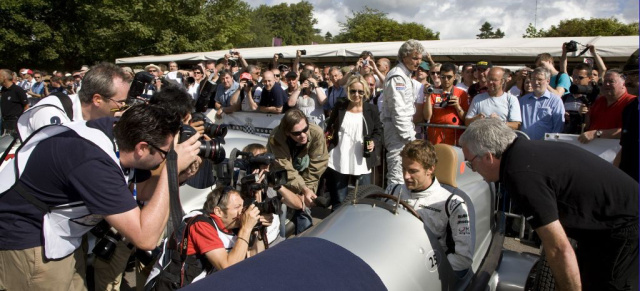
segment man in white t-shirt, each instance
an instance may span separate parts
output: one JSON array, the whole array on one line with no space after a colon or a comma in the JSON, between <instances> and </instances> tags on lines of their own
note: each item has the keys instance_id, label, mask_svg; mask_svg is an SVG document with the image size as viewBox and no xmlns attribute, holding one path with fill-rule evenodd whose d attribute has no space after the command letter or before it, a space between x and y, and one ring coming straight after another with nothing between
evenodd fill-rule
<instances>
[{"instance_id":1,"label":"man in white t-shirt","mask_svg":"<svg viewBox=\"0 0 640 291\"><path fill-rule=\"evenodd\" d=\"M488 82L488 88L487 92L478 95L473 99L465 119L465 125L469 125L476 120L487 118L497 118L505 122L511 129L518 129L521 123L521 117L520 106L517 97L514 96L507 92L504 92L503 87L507 80L504 77L505 72L503 68L497 67L493 67L489 72L487 80Z\"/></svg>"}]
</instances>

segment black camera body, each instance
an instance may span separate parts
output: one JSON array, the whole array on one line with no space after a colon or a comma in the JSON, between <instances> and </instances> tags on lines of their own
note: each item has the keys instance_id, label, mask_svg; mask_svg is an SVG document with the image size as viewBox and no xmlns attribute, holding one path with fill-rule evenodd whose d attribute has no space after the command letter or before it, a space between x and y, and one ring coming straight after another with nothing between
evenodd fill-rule
<instances>
[{"instance_id":1,"label":"black camera body","mask_svg":"<svg viewBox=\"0 0 640 291\"><path fill-rule=\"evenodd\" d=\"M564 43L565 49L568 52L576 52L578 49L578 43L576 41L572 40L571 41Z\"/></svg>"},{"instance_id":2,"label":"black camera body","mask_svg":"<svg viewBox=\"0 0 640 291\"><path fill-rule=\"evenodd\" d=\"M244 170L247 175L241 180L242 186L246 185L253 190L257 190L264 189L268 187L271 187L276 190L287 183L288 177L286 170L284 169L273 170L266 173L266 176L262 183L259 187L253 185L258 183L256 175L252 175L253 171L260 168L260 166L272 164L275 160L275 156L271 153L265 153L255 156L251 153L245 152L237 152L237 156L243 156L243 159L236 159L234 166L241 170Z\"/></svg>"},{"instance_id":3,"label":"black camera body","mask_svg":"<svg viewBox=\"0 0 640 291\"><path fill-rule=\"evenodd\" d=\"M224 136L219 136L217 137L212 137L212 140L207 141L202 138L200 140L201 143L199 152L198 154L200 157L209 159L216 164L220 163L225 160L226 154L224 148L220 145L224 143ZM180 131L179 144L187 140L198 132L192 127L188 125L181 125ZM226 129L225 132L226 135Z\"/></svg>"},{"instance_id":4,"label":"black camera body","mask_svg":"<svg viewBox=\"0 0 640 291\"><path fill-rule=\"evenodd\" d=\"M191 118L192 122L204 121L204 133L211 138L224 138L228 132L227 125L222 124L220 125L215 124L208 119L204 113L200 112L195 112L191 114Z\"/></svg>"},{"instance_id":5,"label":"black camera body","mask_svg":"<svg viewBox=\"0 0 640 291\"><path fill-rule=\"evenodd\" d=\"M571 94L578 95L584 95L577 98L584 104L588 106L595 100L600 93L599 85L593 83L589 85L578 85L572 84L569 90Z\"/></svg>"},{"instance_id":6,"label":"black camera body","mask_svg":"<svg viewBox=\"0 0 640 291\"><path fill-rule=\"evenodd\" d=\"M283 53L278 53L277 55L279 59L283 59L284 57Z\"/></svg>"},{"instance_id":7,"label":"black camera body","mask_svg":"<svg viewBox=\"0 0 640 291\"><path fill-rule=\"evenodd\" d=\"M440 107L443 108L447 107L449 105L451 97L451 93L447 92L441 94L441 98Z\"/></svg>"},{"instance_id":8,"label":"black camera body","mask_svg":"<svg viewBox=\"0 0 640 291\"><path fill-rule=\"evenodd\" d=\"M306 55L307 53L307 51L305 50L299 50L301 55Z\"/></svg>"},{"instance_id":9,"label":"black camera body","mask_svg":"<svg viewBox=\"0 0 640 291\"><path fill-rule=\"evenodd\" d=\"M117 243L123 239L121 235L115 231L111 227L106 220L103 220L93 228L89 231L95 236L96 236L97 240L92 252L98 257L105 260L110 260L112 256L115 251Z\"/></svg>"}]
</instances>

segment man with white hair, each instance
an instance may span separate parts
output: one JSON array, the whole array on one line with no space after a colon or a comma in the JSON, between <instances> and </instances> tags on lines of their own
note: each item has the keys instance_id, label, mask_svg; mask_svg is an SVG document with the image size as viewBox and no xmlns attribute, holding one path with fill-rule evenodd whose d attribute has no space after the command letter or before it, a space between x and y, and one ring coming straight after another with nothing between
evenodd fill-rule
<instances>
[{"instance_id":1,"label":"man with white hair","mask_svg":"<svg viewBox=\"0 0 640 291\"><path fill-rule=\"evenodd\" d=\"M415 133L413 121L413 117L415 113L415 103L416 90L418 90L411 79L412 72L416 70L421 62L425 49L419 41L411 39L401 45L398 54L398 65L389 71L384 82L384 93L381 116L384 128L384 139L385 147L388 151L387 158L387 192L392 193L397 185L405 184L402 173L402 160L399 154L406 143L415 140Z\"/></svg>"},{"instance_id":2,"label":"man with white hair","mask_svg":"<svg viewBox=\"0 0 640 291\"><path fill-rule=\"evenodd\" d=\"M478 173L488 182L500 182L509 194L520 207L526 218L540 238L558 290L638 290L638 183L613 165L581 148L565 143L521 139L502 121L490 118L478 120L470 125L461 136L460 141L467 167ZM569 236L578 242L575 252L569 240Z\"/></svg>"}]
</instances>

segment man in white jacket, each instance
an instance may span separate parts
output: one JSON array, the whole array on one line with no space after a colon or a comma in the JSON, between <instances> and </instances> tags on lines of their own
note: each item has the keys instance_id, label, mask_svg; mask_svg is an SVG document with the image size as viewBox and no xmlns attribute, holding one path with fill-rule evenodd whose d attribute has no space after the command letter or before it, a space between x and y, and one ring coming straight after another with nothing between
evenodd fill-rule
<instances>
[{"instance_id":1,"label":"man in white jacket","mask_svg":"<svg viewBox=\"0 0 640 291\"><path fill-rule=\"evenodd\" d=\"M411 73L416 70L421 62L423 54L425 50L421 43L412 39L404 43L400 48L398 54L399 64L388 72L384 83L383 104L382 103L381 119L384 129L384 145L388 152L387 155L387 192L392 193L396 185L403 184L401 161L399 154L405 144L415 139L415 133L413 121L413 117L415 112L415 91L419 89L414 84L411 80Z\"/></svg>"},{"instance_id":2,"label":"man in white jacket","mask_svg":"<svg viewBox=\"0 0 640 291\"><path fill-rule=\"evenodd\" d=\"M401 199L406 200L415 210L427 214L422 216L426 227L438 237L438 241L443 248L449 262L457 276L461 278L467 273L471 266L473 247L471 232L471 223L467 207L462 197L453 194L441 186L434 174L435 166L437 159L434 146L429 141L421 140L415 140L406 145L401 152L403 175L405 186Z\"/></svg>"}]
</instances>

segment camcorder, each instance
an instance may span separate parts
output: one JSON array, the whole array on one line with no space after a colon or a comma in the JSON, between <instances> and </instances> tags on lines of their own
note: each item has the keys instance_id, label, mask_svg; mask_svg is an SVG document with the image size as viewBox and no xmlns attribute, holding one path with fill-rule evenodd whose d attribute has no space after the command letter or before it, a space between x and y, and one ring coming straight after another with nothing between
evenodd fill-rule
<instances>
[{"instance_id":1,"label":"camcorder","mask_svg":"<svg viewBox=\"0 0 640 291\"><path fill-rule=\"evenodd\" d=\"M225 160L226 154L224 148L220 145L224 143L224 135L226 135L226 126L223 135L213 135L206 134L212 139L208 141L203 138L200 139L201 144L200 146L198 155L203 158L209 159L215 164L220 163ZM192 127L188 125L182 125L180 129L179 143L183 143L198 132ZM225 125L217 126L216 124L212 126L220 127ZM206 130L206 124L205 127Z\"/></svg>"},{"instance_id":2,"label":"camcorder","mask_svg":"<svg viewBox=\"0 0 640 291\"><path fill-rule=\"evenodd\" d=\"M580 100L584 105L590 106L592 102L596 99L600 92L599 86L597 84L583 85L578 85L572 84L569 89L570 93L576 95L583 95L575 98Z\"/></svg>"},{"instance_id":3,"label":"camcorder","mask_svg":"<svg viewBox=\"0 0 640 291\"><path fill-rule=\"evenodd\" d=\"M144 71L142 71L135 74L133 81L131 83L130 88L127 95L126 103L128 107L145 102L138 97L144 96L147 89L148 85L156 81L156 77L152 74ZM163 86L168 86L169 82L163 78L159 78Z\"/></svg>"}]
</instances>

